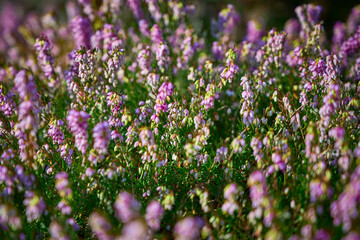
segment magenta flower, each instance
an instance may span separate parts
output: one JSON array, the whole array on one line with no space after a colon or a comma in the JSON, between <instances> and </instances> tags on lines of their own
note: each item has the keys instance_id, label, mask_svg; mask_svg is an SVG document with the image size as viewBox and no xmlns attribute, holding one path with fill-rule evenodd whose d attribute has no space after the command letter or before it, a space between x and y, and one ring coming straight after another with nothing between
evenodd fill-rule
<instances>
[{"instance_id":1,"label":"magenta flower","mask_svg":"<svg viewBox=\"0 0 360 240\"><path fill-rule=\"evenodd\" d=\"M159 202L155 201L152 201L148 206L146 210L146 214L145 217L146 221L150 228L157 230L160 228L160 223L164 213L164 210Z\"/></svg>"},{"instance_id":2,"label":"magenta flower","mask_svg":"<svg viewBox=\"0 0 360 240\"><path fill-rule=\"evenodd\" d=\"M134 219L139 215L140 203L132 197L129 193L125 192L121 192L117 197L115 203L114 202L115 215L118 219L125 223L130 221Z\"/></svg>"},{"instance_id":3,"label":"magenta flower","mask_svg":"<svg viewBox=\"0 0 360 240\"><path fill-rule=\"evenodd\" d=\"M175 239L180 240L194 240L199 238L200 236L200 232L201 230L204 225L204 221L202 218L198 217L186 217L186 218L177 222L174 229L175 237Z\"/></svg>"},{"instance_id":4,"label":"magenta flower","mask_svg":"<svg viewBox=\"0 0 360 240\"><path fill-rule=\"evenodd\" d=\"M71 27L75 43L75 48L79 48L84 47L88 49L92 46L91 45L90 39L92 34L92 28L89 20L85 17L78 16L73 19L72 20L70 26Z\"/></svg>"},{"instance_id":5,"label":"magenta flower","mask_svg":"<svg viewBox=\"0 0 360 240\"><path fill-rule=\"evenodd\" d=\"M90 117L90 115L83 111L77 112L79 111L74 110L70 110L68 115L67 118L68 125L70 129L70 133L71 131L75 136L75 144L79 151L80 151L84 156L86 152L88 147L88 142L87 137L88 139L87 128L88 126L87 121Z\"/></svg>"},{"instance_id":6,"label":"magenta flower","mask_svg":"<svg viewBox=\"0 0 360 240\"><path fill-rule=\"evenodd\" d=\"M105 154L108 152L107 147L108 144L110 140L111 134L108 122L103 122L99 123L94 127L93 131L94 145L94 149L100 154Z\"/></svg>"}]
</instances>

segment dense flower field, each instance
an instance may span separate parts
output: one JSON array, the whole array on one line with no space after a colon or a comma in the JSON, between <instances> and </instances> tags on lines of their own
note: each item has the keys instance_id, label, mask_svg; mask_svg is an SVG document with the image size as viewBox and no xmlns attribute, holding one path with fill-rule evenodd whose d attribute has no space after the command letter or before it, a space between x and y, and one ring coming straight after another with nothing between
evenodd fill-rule
<instances>
[{"instance_id":1,"label":"dense flower field","mask_svg":"<svg viewBox=\"0 0 360 240\"><path fill-rule=\"evenodd\" d=\"M30 14L20 22L12 4L4 5L0 19L0 52L3 59L0 63L0 155L0 239L184 239L342 239L351 240L360 239L360 82L360 6L354 7L345 23L335 23L332 39L327 39L320 19L322 7L314 5L303 5L294 9L298 18L288 20L283 29L265 29L256 20L247 22L247 35L237 41L232 34L242 20L234 5L229 5L210 20L209 28L194 27L196 8L180 1L134 0L93 1L80 0L76 3L68 2L66 6L67 20L50 13L40 16Z\"/></svg>"}]
</instances>

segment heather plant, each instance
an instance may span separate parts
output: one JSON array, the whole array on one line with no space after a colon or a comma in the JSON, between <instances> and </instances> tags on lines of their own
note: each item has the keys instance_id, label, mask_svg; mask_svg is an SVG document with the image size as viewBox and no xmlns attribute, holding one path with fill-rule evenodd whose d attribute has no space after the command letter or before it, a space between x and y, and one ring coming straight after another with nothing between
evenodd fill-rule
<instances>
[{"instance_id":1,"label":"heather plant","mask_svg":"<svg viewBox=\"0 0 360 240\"><path fill-rule=\"evenodd\" d=\"M289 19L283 29L266 29L259 20L248 20L245 37L237 40L233 34L243 20L234 5L228 5L209 21L208 30L195 27L196 6L179 1L135 0L90 1L67 2L65 21L50 13L40 16L29 14L22 22L11 4L5 6L0 18L13 20L1 21L0 54L6 60L0 64L0 239L267 239L360 239L360 19L360 6L354 6L347 21L335 23L332 39L326 39L321 18L322 7L313 4L301 5L295 9L297 19Z\"/></svg>"}]
</instances>

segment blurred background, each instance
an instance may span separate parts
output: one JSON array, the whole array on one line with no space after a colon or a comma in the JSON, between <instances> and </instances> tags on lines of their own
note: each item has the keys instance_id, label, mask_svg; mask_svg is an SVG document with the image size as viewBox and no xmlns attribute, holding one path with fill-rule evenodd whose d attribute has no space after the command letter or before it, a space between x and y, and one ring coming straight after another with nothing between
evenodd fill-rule
<instances>
[{"instance_id":1,"label":"blurred background","mask_svg":"<svg viewBox=\"0 0 360 240\"><path fill-rule=\"evenodd\" d=\"M283 29L285 22L290 18L295 18L296 16L294 10L296 6L307 3L312 3L323 6L323 10L321 18L324 22L324 28L329 38L332 34L332 27L336 21L346 21L352 7L360 3L360 1L352 0L325 0L311 1L289 0L203 0L195 0L191 1L185 1L183 2L193 3L196 7L196 13L203 21L205 25L210 22L209 19L214 18L218 15L219 11L224 8L227 4L233 4L238 12L241 14L241 24L238 31L241 36L248 20L254 19L260 21L268 29L274 27L278 29ZM65 6L66 0L0 0L0 13L5 2L11 2L16 6L19 16L24 16L29 13L34 12L38 14L43 14L49 11L53 11L60 19L65 19L66 15ZM102 0L91 0L96 2L99 6L101 4ZM125 4L127 0L122 0L123 4ZM167 0L158 0L162 2Z\"/></svg>"}]
</instances>

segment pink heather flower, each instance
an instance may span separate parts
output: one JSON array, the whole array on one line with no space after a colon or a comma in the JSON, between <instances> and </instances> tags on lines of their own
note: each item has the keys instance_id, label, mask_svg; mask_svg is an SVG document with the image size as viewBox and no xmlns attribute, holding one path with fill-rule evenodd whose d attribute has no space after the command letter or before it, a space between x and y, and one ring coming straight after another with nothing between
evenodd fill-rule
<instances>
[{"instance_id":1,"label":"pink heather flower","mask_svg":"<svg viewBox=\"0 0 360 240\"><path fill-rule=\"evenodd\" d=\"M158 87L159 79L160 81L160 76L158 74L154 73L150 73L149 75L148 73L147 79L147 83L151 86L149 87L156 88Z\"/></svg>"},{"instance_id":2,"label":"pink heather flower","mask_svg":"<svg viewBox=\"0 0 360 240\"><path fill-rule=\"evenodd\" d=\"M151 29L151 41L154 42L156 47L162 42L164 42L164 41L161 30L160 29L156 23Z\"/></svg>"},{"instance_id":3,"label":"pink heather flower","mask_svg":"<svg viewBox=\"0 0 360 240\"><path fill-rule=\"evenodd\" d=\"M338 56L334 54L332 55L328 55L326 58L326 67L324 75L325 80L336 80L336 79L340 74L341 69L340 68L340 60Z\"/></svg>"},{"instance_id":4,"label":"pink heather flower","mask_svg":"<svg viewBox=\"0 0 360 240\"><path fill-rule=\"evenodd\" d=\"M346 32L344 24L341 22L336 22L334 25L333 29L332 46L332 51L334 52L338 52L341 45L344 42L346 38Z\"/></svg>"},{"instance_id":5,"label":"pink heather flower","mask_svg":"<svg viewBox=\"0 0 360 240\"><path fill-rule=\"evenodd\" d=\"M263 27L260 22L259 22L255 20L250 20L247 24L247 34L245 38L247 41L252 42L258 42L262 40L260 39L264 36L264 32Z\"/></svg>"},{"instance_id":6,"label":"pink heather flower","mask_svg":"<svg viewBox=\"0 0 360 240\"><path fill-rule=\"evenodd\" d=\"M319 112L323 122L323 124L326 128L329 125L331 116L335 114L337 109L340 107L340 100L341 96L340 91L340 86L336 84L333 84L329 86L327 95L323 98L323 106L321 107Z\"/></svg>"},{"instance_id":7,"label":"pink heather flower","mask_svg":"<svg viewBox=\"0 0 360 240\"><path fill-rule=\"evenodd\" d=\"M58 203L57 208L58 209L60 210L63 215L70 215L72 211L71 207L68 205L67 205L66 201L62 200Z\"/></svg>"},{"instance_id":8,"label":"pink heather flower","mask_svg":"<svg viewBox=\"0 0 360 240\"><path fill-rule=\"evenodd\" d=\"M32 222L35 220L40 218L45 209L45 203L42 197L37 195L32 191L26 191L25 194L25 199L23 202L26 207L26 214L27 220L28 222Z\"/></svg>"},{"instance_id":9,"label":"pink heather flower","mask_svg":"<svg viewBox=\"0 0 360 240\"><path fill-rule=\"evenodd\" d=\"M70 133L71 131L75 136L75 144L79 151L80 151L84 156L86 152L88 147L88 143L87 138L88 138L87 129L88 126L87 121L90 117L90 115L83 111L77 112L79 111L74 110L70 110L68 115L67 118L68 125L70 129Z\"/></svg>"},{"instance_id":10,"label":"pink heather flower","mask_svg":"<svg viewBox=\"0 0 360 240\"><path fill-rule=\"evenodd\" d=\"M311 72L313 80L314 79L318 77L321 77L324 73L326 69L326 64L324 60L320 58L316 60L315 61L311 60L309 66L309 71Z\"/></svg>"},{"instance_id":11,"label":"pink heather flower","mask_svg":"<svg viewBox=\"0 0 360 240\"><path fill-rule=\"evenodd\" d=\"M0 109L5 115L9 117L13 114L16 107L16 103L14 102L13 97L16 95L9 91L8 90L7 95L4 91L3 87L1 85L0 87Z\"/></svg>"},{"instance_id":12,"label":"pink heather flower","mask_svg":"<svg viewBox=\"0 0 360 240\"><path fill-rule=\"evenodd\" d=\"M349 232L346 236L341 239L343 240L360 240L360 234L356 232Z\"/></svg>"},{"instance_id":13,"label":"pink heather flower","mask_svg":"<svg viewBox=\"0 0 360 240\"><path fill-rule=\"evenodd\" d=\"M139 219L126 223L122 230L121 235L118 239L121 240L140 239L147 239L148 234L148 230L145 224L140 220Z\"/></svg>"},{"instance_id":14,"label":"pink heather flower","mask_svg":"<svg viewBox=\"0 0 360 240\"><path fill-rule=\"evenodd\" d=\"M92 168L88 168L85 170L85 174L87 177L91 177L95 174L95 170L91 169Z\"/></svg>"},{"instance_id":15,"label":"pink heather flower","mask_svg":"<svg viewBox=\"0 0 360 240\"><path fill-rule=\"evenodd\" d=\"M52 124L51 123L48 131L48 135L52 138L53 142L53 144L58 143L56 144L61 145L65 143L64 136L64 135L61 129L59 127L64 125L63 121L59 120L55 120Z\"/></svg>"},{"instance_id":16,"label":"pink heather flower","mask_svg":"<svg viewBox=\"0 0 360 240\"><path fill-rule=\"evenodd\" d=\"M37 98L37 89L32 75L27 76L27 72L24 70L20 70L16 75L14 80L15 84L14 88L15 88L19 95L22 101L26 100L30 100L28 99L35 101Z\"/></svg>"},{"instance_id":17,"label":"pink heather flower","mask_svg":"<svg viewBox=\"0 0 360 240\"><path fill-rule=\"evenodd\" d=\"M268 39L266 44L269 51L273 54L277 54L283 50L284 46L285 37L285 33L283 32L278 33L273 29L269 31L268 35ZM274 61L276 61L276 55L274 58ZM271 58L271 60L270 63L272 60Z\"/></svg>"},{"instance_id":18,"label":"pink heather flower","mask_svg":"<svg viewBox=\"0 0 360 240\"><path fill-rule=\"evenodd\" d=\"M311 25L314 25L318 23L320 18L320 15L323 9L321 6L312 4L308 4L310 5L307 5L307 13L308 19Z\"/></svg>"},{"instance_id":19,"label":"pink heather flower","mask_svg":"<svg viewBox=\"0 0 360 240\"><path fill-rule=\"evenodd\" d=\"M234 212L238 210L239 210L239 205L233 200L226 200L224 204L222 206L222 208L221 208L224 213L229 213L230 215L234 215Z\"/></svg>"},{"instance_id":20,"label":"pink heather flower","mask_svg":"<svg viewBox=\"0 0 360 240\"><path fill-rule=\"evenodd\" d=\"M319 23L320 15L322 11L322 7L317 5L309 4L308 5L304 5L296 7L295 11L299 19L303 29L304 30L308 32L309 32L311 27Z\"/></svg>"},{"instance_id":21,"label":"pink heather flower","mask_svg":"<svg viewBox=\"0 0 360 240\"><path fill-rule=\"evenodd\" d=\"M122 44L123 44L121 40L118 37L113 25L109 24L104 24L104 25L101 31L101 38L103 41L103 48L109 51L116 50L116 48L121 48Z\"/></svg>"},{"instance_id":22,"label":"pink heather flower","mask_svg":"<svg viewBox=\"0 0 360 240\"><path fill-rule=\"evenodd\" d=\"M85 17L78 16L73 19L72 20L70 26L71 27L75 43L75 48L79 48L84 47L88 49L92 46L90 41L92 33L92 28L89 20Z\"/></svg>"},{"instance_id":23,"label":"pink heather flower","mask_svg":"<svg viewBox=\"0 0 360 240\"><path fill-rule=\"evenodd\" d=\"M19 123L17 125L18 128L25 133L25 131L30 130L32 135L35 136L38 126L39 121L37 112L39 111L36 107L34 102L29 100L28 101L24 101L19 105L18 112Z\"/></svg>"},{"instance_id":24,"label":"pink heather flower","mask_svg":"<svg viewBox=\"0 0 360 240\"><path fill-rule=\"evenodd\" d=\"M286 165L282 159L281 155L278 153L274 153L272 154L272 158L274 165L273 164L274 168L275 171L275 169L277 170L281 170L283 172L285 171Z\"/></svg>"},{"instance_id":25,"label":"pink heather flower","mask_svg":"<svg viewBox=\"0 0 360 240\"><path fill-rule=\"evenodd\" d=\"M138 23L139 25L139 29L142 34L143 35L147 37L151 36L150 35L150 32L147 21L143 19L141 19L141 21L140 19Z\"/></svg>"},{"instance_id":26,"label":"pink heather flower","mask_svg":"<svg viewBox=\"0 0 360 240\"><path fill-rule=\"evenodd\" d=\"M148 225L148 226L154 230L158 230L160 227L160 223L164 213L164 210L159 202L156 201L152 201L148 206L146 210L146 213L145 218Z\"/></svg>"},{"instance_id":27,"label":"pink heather flower","mask_svg":"<svg viewBox=\"0 0 360 240\"><path fill-rule=\"evenodd\" d=\"M92 7L91 0L78 0L79 4L81 4L83 7L83 11L92 21L94 17L93 12L94 11Z\"/></svg>"},{"instance_id":28,"label":"pink heather flower","mask_svg":"<svg viewBox=\"0 0 360 240\"><path fill-rule=\"evenodd\" d=\"M199 238L200 236L200 232L202 228L204 225L204 220L200 217L186 217L186 218L177 222L175 226L174 231L175 239L178 240L194 240Z\"/></svg>"},{"instance_id":29,"label":"pink heather flower","mask_svg":"<svg viewBox=\"0 0 360 240\"><path fill-rule=\"evenodd\" d=\"M221 44L220 45L218 41L214 41L212 45L212 52L214 56L215 60L221 61L224 57L225 53L224 52L224 48Z\"/></svg>"},{"instance_id":30,"label":"pink heather flower","mask_svg":"<svg viewBox=\"0 0 360 240\"><path fill-rule=\"evenodd\" d=\"M171 82L164 82L159 89L159 92L157 98L161 100L165 101L167 96L171 96L173 93L174 86L173 85Z\"/></svg>"},{"instance_id":31,"label":"pink heather flower","mask_svg":"<svg viewBox=\"0 0 360 240\"><path fill-rule=\"evenodd\" d=\"M145 129L141 131L139 135L140 141L141 139L142 146L150 146L155 145L155 141L154 141L152 132L148 129Z\"/></svg>"},{"instance_id":32,"label":"pink heather flower","mask_svg":"<svg viewBox=\"0 0 360 240\"><path fill-rule=\"evenodd\" d=\"M170 58L169 55L170 53L167 44L163 42L162 42L158 45L156 53L156 58L158 65L161 70L167 69L168 66L170 62Z\"/></svg>"},{"instance_id":33,"label":"pink heather flower","mask_svg":"<svg viewBox=\"0 0 360 240\"><path fill-rule=\"evenodd\" d=\"M252 147L254 154L255 158L258 162L262 159L264 154L263 154L262 150L263 144L261 140L259 138L253 137L251 141L250 146Z\"/></svg>"},{"instance_id":34,"label":"pink heather flower","mask_svg":"<svg viewBox=\"0 0 360 240\"><path fill-rule=\"evenodd\" d=\"M166 99L167 97L172 95L173 93L174 86L173 85L171 82L164 82L160 87L158 91L158 93L155 106L154 105L154 109L156 113L152 115L151 120L156 122L157 124L159 120L158 115L159 114L162 112L167 112L168 110L168 106L166 102Z\"/></svg>"},{"instance_id":35,"label":"pink heather flower","mask_svg":"<svg viewBox=\"0 0 360 240\"><path fill-rule=\"evenodd\" d=\"M66 5L66 11L68 18L68 19L72 19L79 15L80 13L79 9L75 3L73 2L67 2Z\"/></svg>"},{"instance_id":36,"label":"pink heather flower","mask_svg":"<svg viewBox=\"0 0 360 240\"><path fill-rule=\"evenodd\" d=\"M232 183L228 185L224 190L224 198L228 200L233 199L238 192L238 189L235 183Z\"/></svg>"},{"instance_id":37,"label":"pink heather flower","mask_svg":"<svg viewBox=\"0 0 360 240\"><path fill-rule=\"evenodd\" d=\"M62 158L67 162L70 167L72 163L72 159L73 151L69 146L65 144L66 145L61 145L58 150L59 151Z\"/></svg>"},{"instance_id":38,"label":"pink heather flower","mask_svg":"<svg viewBox=\"0 0 360 240\"><path fill-rule=\"evenodd\" d=\"M243 149L244 146L245 148L245 144L246 144L244 139L243 139L239 136L236 138L234 138L231 144L231 147L235 154L236 153L241 153Z\"/></svg>"},{"instance_id":39,"label":"pink heather flower","mask_svg":"<svg viewBox=\"0 0 360 240\"><path fill-rule=\"evenodd\" d=\"M140 50L137 57L138 65L140 69L140 74L144 76L147 76L151 71L152 70L151 65L151 54L149 46L144 49Z\"/></svg>"},{"instance_id":40,"label":"pink heather flower","mask_svg":"<svg viewBox=\"0 0 360 240\"><path fill-rule=\"evenodd\" d=\"M220 147L219 149L217 149L215 158L214 159L215 162L220 162L226 160L228 153L228 148L225 146Z\"/></svg>"},{"instance_id":41,"label":"pink heather flower","mask_svg":"<svg viewBox=\"0 0 360 240\"><path fill-rule=\"evenodd\" d=\"M257 170L251 174L248 180L248 184L250 187L250 195L252 202L253 209L259 207L262 203L263 200L267 193L266 186L266 179L262 172L263 171Z\"/></svg>"},{"instance_id":42,"label":"pink heather flower","mask_svg":"<svg viewBox=\"0 0 360 240\"><path fill-rule=\"evenodd\" d=\"M239 69L239 68L235 63L231 62L230 63L227 67L226 66L223 70L220 75L222 79L223 79L230 82L231 83L233 79L235 74L238 73Z\"/></svg>"},{"instance_id":43,"label":"pink heather flower","mask_svg":"<svg viewBox=\"0 0 360 240\"><path fill-rule=\"evenodd\" d=\"M355 220L358 216L358 209L360 197L360 167L357 167L354 172L351 176L350 182L346 185L344 190L337 200L332 203L330 207L331 215L333 219L333 222L335 226L342 224L342 228L344 232L350 231L352 224L354 218Z\"/></svg>"},{"instance_id":44,"label":"pink heather flower","mask_svg":"<svg viewBox=\"0 0 360 240\"><path fill-rule=\"evenodd\" d=\"M76 65L78 69L77 70L78 76L83 84L87 82L89 78L94 72L95 71L94 66L94 61L95 55L93 50L86 50L85 48L81 48L73 55L75 64Z\"/></svg>"},{"instance_id":45,"label":"pink heather flower","mask_svg":"<svg viewBox=\"0 0 360 240\"><path fill-rule=\"evenodd\" d=\"M357 29L360 23L360 8L358 4L357 6L353 7L349 16L346 23L347 27L347 30L349 34L353 34Z\"/></svg>"},{"instance_id":46,"label":"pink heather flower","mask_svg":"<svg viewBox=\"0 0 360 240\"><path fill-rule=\"evenodd\" d=\"M138 0L127 0L127 3L128 5L132 11L135 17L135 18L139 20L144 18L144 14L141 7L141 2Z\"/></svg>"},{"instance_id":47,"label":"pink heather flower","mask_svg":"<svg viewBox=\"0 0 360 240\"><path fill-rule=\"evenodd\" d=\"M289 19L285 24L284 30L287 34L291 36L295 35L296 36L300 33L301 29L301 26L299 22L295 19Z\"/></svg>"},{"instance_id":48,"label":"pink heather flower","mask_svg":"<svg viewBox=\"0 0 360 240\"><path fill-rule=\"evenodd\" d=\"M132 197L129 193L125 192L121 192L117 197L115 203L114 202L115 215L118 219L125 223L130 221L134 219L139 215L140 203Z\"/></svg>"},{"instance_id":49,"label":"pink heather flower","mask_svg":"<svg viewBox=\"0 0 360 240\"><path fill-rule=\"evenodd\" d=\"M243 116L243 123L247 126L248 126L254 122L254 111L250 109L249 110L249 106L247 102L244 102L243 104L240 112Z\"/></svg>"},{"instance_id":50,"label":"pink heather flower","mask_svg":"<svg viewBox=\"0 0 360 240\"><path fill-rule=\"evenodd\" d=\"M330 236L329 233L327 233L324 229L321 229L317 230L317 231L314 237L314 240L330 240Z\"/></svg>"},{"instance_id":51,"label":"pink heather flower","mask_svg":"<svg viewBox=\"0 0 360 240\"><path fill-rule=\"evenodd\" d=\"M107 72L106 76L110 76L112 81L113 80L116 78L116 74L117 72L123 64L124 62L124 49L119 48L121 47L116 46L115 48L114 46L110 52L108 52L107 68Z\"/></svg>"},{"instance_id":52,"label":"pink heather flower","mask_svg":"<svg viewBox=\"0 0 360 240\"><path fill-rule=\"evenodd\" d=\"M338 160L338 164L343 170L347 171L349 168L351 161L349 160L351 160L349 156L345 154L346 155L342 155ZM335 145L335 149L338 145L337 144L339 143L336 143Z\"/></svg>"},{"instance_id":53,"label":"pink heather flower","mask_svg":"<svg viewBox=\"0 0 360 240\"><path fill-rule=\"evenodd\" d=\"M122 143L123 140L123 136L116 130L112 130L111 133L111 139L116 140L114 139L119 139Z\"/></svg>"},{"instance_id":54,"label":"pink heather flower","mask_svg":"<svg viewBox=\"0 0 360 240\"><path fill-rule=\"evenodd\" d=\"M360 48L360 26L358 26L356 31L354 35L350 37L345 41L341 44L340 51L339 55L343 57L351 56L352 55L357 52Z\"/></svg>"},{"instance_id":55,"label":"pink heather flower","mask_svg":"<svg viewBox=\"0 0 360 240\"><path fill-rule=\"evenodd\" d=\"M345 134L345 129L341 127L336 127L332 128L329 132L329 136L333 137L335 140L342 141Z\"/></svg>"},{"instance_id":56,"label":"pink heather flower","mask_svg":"<svg viewBox=\"0 0 360 240\"><path fill-rule=\"evenodd\" d=\"M117 115L120 111L121 107L124 103L125 97L125 95L123 95L121 96L116 93L112 92L108 92L107 95L107 99L106 97L107 102L107 106L110 107L111 110L113 115ZM112 126L114 125L109 124Z\"/></svg>"},{"instance_id":57,"label":"pink heather flower","mask_svg":"<svg viewBox=\"0 0 360 240\"><path fill-rule=\"evenodd\" d=\"M10 2L3 2L1 11L0 16L0 27L2 34L6 35L10 35L10 33L14 31L20 23L20 17L17 12L16 6L14 3Z\"/></svg>"},{"instance_id":58,"label":"pink heather flower","mask_svg":"<svg viewBox=\"0 0 360 240\"><path fill-rule=\"evenodd\" d=\"M99 123L94 127L93 131L94 145L94 149L100 154L106 154L108 151L107 146L110 140L111 134L108 122L104 121L104 122Z\"/></svg>"},{"instance_id":59,"label":"pink heather flower","mask_svg":"<svg viewBox=\"0 0 360 240\"><path fill-rule=\"evenodd\" d=\"M48 84L50 88L54 87L56 84L55 80L54 59L52 55L51 56L50 47L50 43L45 34L41 38L37 38L34 47L36 51L38 61L43 71L46 78L48 78Z\"/></svg>"},{"instance_id":60,"label":"pink heather flower","mask_svg":"<svg viewBox=\"0 0 360 240\"><path fill-rule=\"evenodd\" d=\"M110 235L109 231L110 232L112 228L112 227L108 220L97 212L94 212L90 214L89 219L89 224L93 233L96 235L98 239L107 240L109 240L114 239L114 236Z\"/></svg>"},{"instance_id":61,"label":"pink heather flower","mask_svg":"<svg viewBox=\"0 0 360 240\"><path fill-rule=\"evenodd\" d=\"M72 193L72 191L70 187L69 188L68 175L66 172L58 172L55 177L56 181L55 186L61 197L66 197L71 195Z\"/></svg>"},{"instance_id":62,"label":"pink heather flower","mask_svg":"<svg viewBox=\"0 0 360 240\"><path fill-rule=\"evenodd\" d=\"M156 21L154 22L159 22L161 20L162 16L162 14L159 8L158 1L156 0L145 0L145 1L148 5L148 7L149 11L152 16L152 18Z\"/></svg>"},{"instance_id":63,"label":"pink heather flower","mask_svg":"<svg viewBox=\"0 0 360 240\"><path fill-rule=\"evenodd\" d=\"M318 200L323 196L324 196L326 190L326 186L320 180L316 179L310 182L310 198L311 202L314 202Z\"/></svg>"},{"instance_id":64,"label":"pink heather flower","mask_svg":"<svg viewBox=\"0 0 360 240\"><path fill-rule=\"evenodd\" d=\"M239 22L240 20L240 16L236 11L234 6L230 4L228 4L226 8L225 8L219 13L218 20L215 24L216 24L215 27L218 32L223 33L227 35L230 35L233 31L233 30Z\"/></svg>"},{"instance_id":65,"label":"pink heather flower","mask_svg":"<svg viewBox=\"0 0 360 240\"><path fill-rule=\"evenodd\" d=\"M38 128L39 122L38 114L39 110L37 106L37 91L35 83L32 75L27 75L27 72L24 70L20 70L16 75L14 80L15 84L14 88L15 88L18 93L20 97L21 102L17 110L18 118L18 122L15 127L15 137L17 137L20 151L20 157L22 161L32 161L38 147L37 145L36 136Z\"/></svg>"},{"instance_id":66,"label":"pink heather flower","mask_svg":"<svg viewBox=\"0 0 360 240\"><path fill-rule=\"evenodd\" d=\"M178 57L177 62L177 67L180 69L184 69L187 67L188 63L195 53L199 46L199 43L194 40L194 43L191 35L192 34L189 30L186 34L187 34L187 36L182 42L180 46L181 56Z\"/></svg>"},{"instance_id":67,"label":"pink heather flower","mask_svg":"<svg viewBox=\"0 0 360 240\"><path fill-rule=\"evenodd\" d=\"M53 220L50 225L49 227L49 231L52 238L52 239L65 240L70 240L69 236L67 235L63 227L55 220Z\"/></svg>"}]
</instances>

